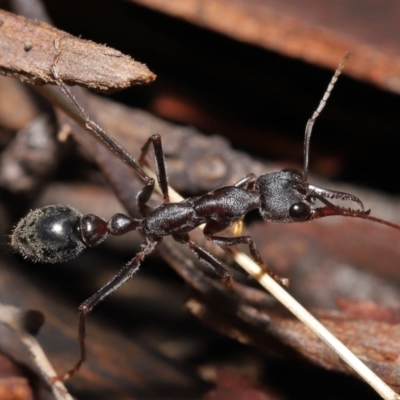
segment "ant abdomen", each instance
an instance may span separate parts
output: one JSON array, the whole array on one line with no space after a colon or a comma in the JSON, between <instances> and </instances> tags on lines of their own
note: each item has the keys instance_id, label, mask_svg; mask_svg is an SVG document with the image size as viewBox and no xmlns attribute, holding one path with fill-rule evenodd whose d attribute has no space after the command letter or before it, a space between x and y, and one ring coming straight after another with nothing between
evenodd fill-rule
<instances>
[{"instance_id":1,"label":"ant abdomen","mask_svg":"<svg viewBox=\"0 0 400 400\"><path fill-rule=\"evenodd\" d=\"M77 210L69 206L61 205L51 205L31 211L28 215L19 222L12 233L11 241L11 245L13 249L32 261L52 263L64 262L73 258L80 254L86 247L96 245L106 238L108 231L106 222L100 218L91 214L87 215L83 215Z\"/></svg>"}]
</instances>

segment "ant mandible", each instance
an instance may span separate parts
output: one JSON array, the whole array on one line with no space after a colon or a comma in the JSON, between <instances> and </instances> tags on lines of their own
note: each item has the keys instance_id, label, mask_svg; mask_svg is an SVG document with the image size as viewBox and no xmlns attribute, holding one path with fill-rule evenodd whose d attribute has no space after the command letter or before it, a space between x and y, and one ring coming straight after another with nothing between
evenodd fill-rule
<instances>
[{"instance_id":1,"label":"ant mandible","mask_svg":"<svg viewBox=\"0 0 400 400\"><path fill-rule=\"evenodd\" d=\"M79 306L79 330L80 357L77 363L62 379L66 379L79 369L86 358L85 340L86 330L86 316L99 302L127 281L136 272L146 256L153 252L164 236L171 236L174 240L187 246L201 262L211 268L228 285L231 281L231 275L216 258L190 240L188 232L205 223L204 237L222 247L244 244L248 245L252 257L262 269L283 285L288 285L288 280L267 269L251 236L226 237L217 234L239 220L251 210L258 209L264 220L278 223L303 222L327 216L338 215L363 218L388 225L400 230L398 225L369 216L369 211L364 211L363 203L356 196L315 186L307 182L310 137L314 123L324 107L348 57L348 52L335 72L319 105L306 125L304 144L304 164L302 173L292 170L263 174L257 178L251 173L233 185L219 188L197 197L192 197L179 202L170 202L165 161L160 134L151 136L144 145L138 163L116 142L88 116L61 79L56 66L61 52L56 42L57 53L52 68L56 82L83 119L87 129L93 133L135 171L146 184L138 194L136 200L142 219L135 219L123 214L115 214L108 222L93 214L83 215L72 207L61 205L52 205L32 211L18 223L13 232L11 240L12 248L32 261L55 263L66 261L76 256L87 247L92 247L104 241L109 234L119 236L134 230L140 231L145 237L140 252L97 292ZM143 165L151 144L154 148L157 180L163 196L163 203L153 208L147 204L154 190L155 180L147 175L139 165ZM329 199L349 200L357 205L357 210L343 208L332 204ZM315 207L316 199L322 203L323 207Z\"/></svg>"}]
</instances>

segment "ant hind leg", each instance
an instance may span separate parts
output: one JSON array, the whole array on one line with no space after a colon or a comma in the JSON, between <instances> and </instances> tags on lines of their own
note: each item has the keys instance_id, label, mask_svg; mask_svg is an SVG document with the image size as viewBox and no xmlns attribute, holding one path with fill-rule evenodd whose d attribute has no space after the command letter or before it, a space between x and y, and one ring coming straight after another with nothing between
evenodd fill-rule
<instances>
[{"instance_id":1,"label":"ant hind leg","mask_svg":"<svg viewBox=\"0 0 400 400\"><path fill-rule=\"evenodd\" d=\"M61 53L60 40L55 40L54 44L56 51L51 70L57 84L66 96L79 115L81 119L80 123L84 125L86 129L97 137L119 157L124 162L133 170L137 173L140 178L145 182L145 187L137 194L137 203L141 214L144 218L151 209L146 203L148 202L153 192L155 183L153 178L149 177L130 155L119 144L88 116L84 109L77 101L68 86L61 79L57 66Z\"/></svg>"},{"instance_id":2,"label":"ant hind leg","mask_svg":"<svg viewBox=\"0 0 400 400\"><path fill-rule=\"evenodd\" d=\"M79 104L69 89L61 79L59 76L56 64L57 57L52 67L52 71L58 85L75 108L83 120L87 129L98 137L118 156L145 181L145 185L141 191L138 194L136 198L140 214L145 218L151 209L146 203L148 202L154 190L155 182L153 178L149 177L135 161L121 146L87 115L84 109Z\"/></svg>"},{"instance_id":3,"label":"ant hind leg","mask_svg":"<svg viewBox=\"0 0 400 400\"><path fill-rule=\"evenodd\" d=\"M92 296L79 306L79 317L78 338L80 350L80 356L78 361L66 374L54 378L64 381L70 378L73 374L77 372L86 359L86 348L85 344L86 330L86 317L98 303L118 288L135 274L143 261L143 259L155 249L159 242L160 241L150 240L147 239L142 246L142 250L126 265L106 284Z\"/></svg>"}]
</instances>

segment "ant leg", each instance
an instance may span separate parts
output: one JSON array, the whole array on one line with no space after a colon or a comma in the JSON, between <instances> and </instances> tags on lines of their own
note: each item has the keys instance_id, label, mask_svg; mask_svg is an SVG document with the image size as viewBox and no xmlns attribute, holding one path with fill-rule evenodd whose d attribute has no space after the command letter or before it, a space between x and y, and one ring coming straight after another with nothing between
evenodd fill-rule
<instances>
[{"instance_id":1,"label":"ant leg","mask_svg":"<svg viewBox=\"0 0 400 400\"><path fill-rule=\"evenodd\" d=\"M206 238L221 247L228 247L239 244L248 244L251 255L254 260L262 269L266 273L272 277L276 281L284 286L288 286L289 282L288 278L284 278L269 269L268 268L265 263L262 259L252 237L247 235L246 236L228 237L215 235L214 233L220 231L229 225L223 227L223 225L218 223L208 222L204 229L204 234Z\"/></svg>"},{"instance_id":2,"label":"ant leg","mask_svg":"<svg viewBox=\"0 0 400 400\"><path fill-rule=\"evenodd\" d=\"M231 273L226 270L218 260L205 250L200 247L190 240L189 235L186 234L182 235L171 235L177 242L184 244L191 250L192 250L199 260L201 262L212 269L217 275L221 277L224 283L229 286L232 284L232 277Z\"/></svg>"},{"instance_id":3,"label":"ant leg","mask_svg":"<svg viewBox=\"0 0 400 400\"><path fill-rule=\"evenodd\" d=\"M253 189L254 183L256 179L256 178L255 174L251 173L249 174L234 184L233 186L237 187L246 188L250 190Z\"/></svg>"},{"instance_id":4,"label":"ant leg","mask_svg":"<svg viewBox=\"0 0 400 400\"><path fill-rule=\"evenodd\" d=\"M61 79L57 68L57 64L61 54L61 52L59 40L55 40L56 53L51 68L55 81L72 105L76 110L81 118L87 130L93 133L123 161L132 169L134 170L145 183L145 187L139 193L137 197L138 206L140 211L143 216L147 215L149 209L145 206L151 195L154 188L154 179L148 176L130 155L110 136L98 125L93 121L89 117L82 106L77 101L66 84Z\"/></svg>"},{"instance_id":5,"label":"ant leg","mask_svg":"<svg viewBox=\"0 0 400 400\"><path fill-rule=\"evenodd\" d=\"M149 150L150 144L153 144L154 152L155 152L156 170L157 179L163 195L163 199L164 203L169 203L168 183L164 153L162 147L162 142L160 134L154 134L148 139L142 149L141 155L139 159L139 164L148 166L145 158Z\"/></svg>"},{"instance_id":6,"label":"ant leg","mask_svg":"<svg viewBox=\"0 0 400 400\"><path fill-rule=\"evenodd\" d=\"M56 378L64 381L68 379L76 372L77 372L86 359L86 348L85 344L86 328L86 316L98 303L118 288L133 276L133 275L138 269L146 255L150 254L155 249L159 242L154 240L151 241L147 239L142 247L142 250L126 265L121 269L117 275L106 284L97 292L79 306L79 317L78 338L80 350L80 356L78 362L65 375Z\"/></svg>"}]
</instances>

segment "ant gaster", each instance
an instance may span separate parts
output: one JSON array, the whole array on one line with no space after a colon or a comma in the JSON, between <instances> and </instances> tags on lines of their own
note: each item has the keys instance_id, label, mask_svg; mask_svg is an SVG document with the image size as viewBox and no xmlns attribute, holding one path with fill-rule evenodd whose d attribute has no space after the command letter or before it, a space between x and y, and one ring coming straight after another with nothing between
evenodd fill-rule
<instances>
[{"instance_id":1,"label":"ant gaster","mask_svg":"<svg viewBox=\"0 0 400 400\"><path fill-rule=\"evenodd\" d=\"M190 240L188 232L205 223L204 234L207 239L222 247L244 244L248 245L252 257L266 272L283 285L289 282L267 269L252 238L248 236L225 237L217 234L239 220L251 210L258 209L264 220L278 223L303 222L327 216L337 215L364 218L400 229L397 225L369 216L369 211L365 211L361 200L351 194L323 189L307 182L309 143L313 125L324 106L348 58L347 53L336 71L317 109L307 123L304 142L304 165L302 173L290 170L265 174L256 178L254 174L250 174L231 186L225 186L202 195L174 203L169 200L166 168L160 135L152 135L144 146L138 163L100 127L90 119L60 78L56 66L61 51L56 46L57 52L52 70L57 83L81 116L87 129L96 135L146 182L144 188L137 194L137 204L142 218L138 220L122 214L113 215L108 222L92 214L83 215L72 207L61 205L53 205L34 210L19 222L12 234L11 246L25 257L34 261L54 263L65 261L76 256L87 247L92 247L102 242L109 234L119 236L133 230L139 231L145 236L141 249L127 265L96 293L79 306L79 330L80 358L74 367L65 375L65 379L77 370L86 359L85 340L86 315L103 299L132 277L148 254L152 253L165 236L170 236L193 251L200 261L212 269L229 285L232 276L216 258ZM138 165L143 165L151 144L154 148L158 183L163 196L163 203L153 208L147 204L154 190L155 181ZM332 204L329 199L349 200L357 205L357 210L343 208ZM316 199L323 203L322 207L315 207Z\"/></svg>"}]
</instances>

